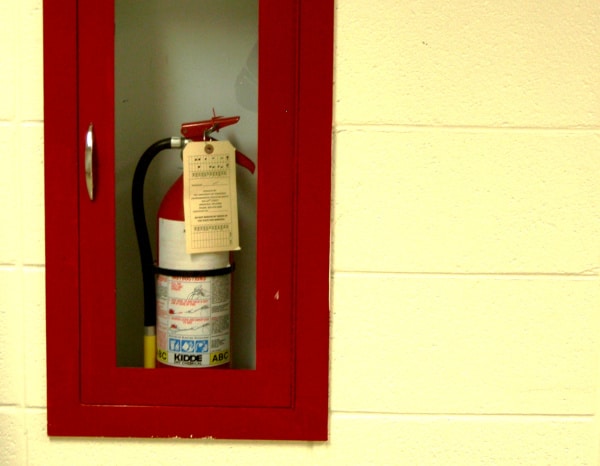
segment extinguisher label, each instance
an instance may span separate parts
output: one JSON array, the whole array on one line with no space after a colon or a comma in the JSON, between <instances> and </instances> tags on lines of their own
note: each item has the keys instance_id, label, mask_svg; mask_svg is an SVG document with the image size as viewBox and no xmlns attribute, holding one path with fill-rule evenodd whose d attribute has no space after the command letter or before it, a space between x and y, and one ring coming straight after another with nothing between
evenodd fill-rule
<instances>
[{"instance_id":1,"label":"extinguisher label","mask_svg":"<svg viewBox=\"0 0 600 466\"><path fill-rule=\"evenodd\" d=\"M157 282L157 359L164 364L181 367L209 367L228 363L230 359L230 296L231 274L208 277L179 277L158 275Z\"/></svg>"},{"instance_id":2,"label":"extinguisher label","mask_svg":"<svg viewBox=\"0 0 600 466\"><path fill-rule=\"evenodd\" d=\"M183 152L184 210L186 233L186 250L187 254L227 251L239 249L239 239L237 205L235 147L228 141L201 141L188 143Z\"/></svg>"}]
</instances>

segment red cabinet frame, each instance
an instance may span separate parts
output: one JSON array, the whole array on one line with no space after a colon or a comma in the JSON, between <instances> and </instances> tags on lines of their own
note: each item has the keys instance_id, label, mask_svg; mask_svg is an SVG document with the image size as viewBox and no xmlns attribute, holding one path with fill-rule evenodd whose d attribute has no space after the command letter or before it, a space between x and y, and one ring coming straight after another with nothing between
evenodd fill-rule
<instances>
[{"instance_id":1,"label":"red cabinet frame","mask_svg":"<svg viewBox=\"0 0 600 466\"><path fill-rule=\"evenodd\" d=\"M333 0L259 0L260 61L258 150L261 168L258 187L257 340L256 370L201 370L124 368L116 366L114 223L114 164L113 3L84 0L44 0L45 159L48 434L59 436L177 437L325 440L328 432L329 294L333 33ZM90 121L94 121L100 152L107 154L97 165L99 185L94 203L87 202L82 158L85 132ZM188 387L172 397L173 387ZM93 84L86 77L95 76Z\"/></svg>"}]
</instances>

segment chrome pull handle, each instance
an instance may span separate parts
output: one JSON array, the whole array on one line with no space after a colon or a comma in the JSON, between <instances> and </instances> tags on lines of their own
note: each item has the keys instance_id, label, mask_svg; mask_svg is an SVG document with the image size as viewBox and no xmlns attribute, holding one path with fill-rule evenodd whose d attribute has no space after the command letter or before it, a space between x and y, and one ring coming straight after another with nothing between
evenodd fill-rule
<instances>
[{"instance_id":1,"label":"chrome pull handle","mask_svg":"<svg viewBox=\"0 0 600 466\"><path fill-rule=\"evenodd\" d=\"M94 136L93 125L91 122L86 133L85 144L85 153L84 157L85 175L87 189L90 200L94 201L94 178L93 174L94 156Z\"/></svg>"}]
</instances>

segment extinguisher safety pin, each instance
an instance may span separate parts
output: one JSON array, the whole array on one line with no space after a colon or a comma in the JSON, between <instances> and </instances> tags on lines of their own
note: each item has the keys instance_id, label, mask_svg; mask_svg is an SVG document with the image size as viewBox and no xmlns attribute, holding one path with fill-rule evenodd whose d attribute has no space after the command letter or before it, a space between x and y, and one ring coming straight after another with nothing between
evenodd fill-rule
<instances>
[{"instance_id":1,"label":"extinguisher safety pin","mask_svg":"<svg viewBox=\"0 0 600 466\"><path fill-rule=\"evenodd\" d=\"M219 125L215 123L209 128L204 131L203 138L204 141L208 141L211 140L211 134L219 131Z\"/></svg>"}]
</instances>

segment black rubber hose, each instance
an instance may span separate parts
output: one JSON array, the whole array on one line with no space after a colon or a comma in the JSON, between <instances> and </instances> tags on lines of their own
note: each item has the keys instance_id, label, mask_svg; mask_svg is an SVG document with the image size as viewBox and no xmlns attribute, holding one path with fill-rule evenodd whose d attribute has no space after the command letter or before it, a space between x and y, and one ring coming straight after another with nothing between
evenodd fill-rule
<instances>
[{"instance_id":1,"label":"black rubber hose","mask_svg":"<svg viewBox=\"0 0 600 466\"><path fill-rule=\"evenodd\" d=\"M142 271L144 302L144 327L154 327L156 324L156 292L154 263L151 245L145 216L144 199L144 184L147 172L151 162L161 151L172 148L171 138L166 138L156 142L146 149L137 164L134 175L132 185L132 200L133 216L141 261Z\"/></svg>"}]
</instances>

